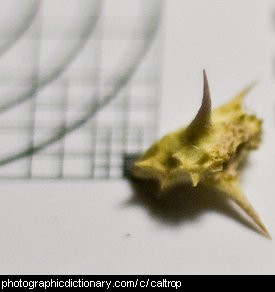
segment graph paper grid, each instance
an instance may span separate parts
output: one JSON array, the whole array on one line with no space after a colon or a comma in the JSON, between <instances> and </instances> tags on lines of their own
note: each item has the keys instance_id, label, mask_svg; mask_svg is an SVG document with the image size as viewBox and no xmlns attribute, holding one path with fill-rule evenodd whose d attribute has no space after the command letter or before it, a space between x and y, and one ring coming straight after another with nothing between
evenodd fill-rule
<instances>
[{"instance_id":1,"label":"graph paper grid","mask_svg":"<svg viewBox=\"0 0 275 292\"><path fill-rule=\"evenodd\" d=\"M117 68L125 66L123 57L128 51L144 44L149 37L143 24L148 8L148 1L142 0L132 1L105 1L99 4L95 1L78 1L46 0L44 1L23 1L29 10L34 9L31 20L22 35L12 42L8 33L0 33L0 64L2 69L0 75L0 137L1 141L0 152L0 178L45 179L72 179L119 178L123 177L123 167L126 157L143 152L155 139L158 121L159 85L161 73L161 33L159 29L148 50L130 79L107 105L99 109L95 116L78 128L38 151L31 152L42 141L49 139L56 133L66 131L68 125L84 115L90 103L100 104L101 93L112 83L111 73ZM9 161L7 157L19 154L23 149L30 149L21 157ZM1 44L10 41L9 48L1 51ZM16 101L16 96L25 95L23 103ZM16 15L16 19L27 16L23 13ZM65 3L71 6L66 15ZM76 13L74 9L78 6L82 9ZM82 23L86 21L85 26L82 32ZM8 104L15 99L13 106ZM90 17L96 20L85 20ZM13 11L9 6L9 14ZM95 28L90 29L89 25Z\"/></svg>"}]
</instances>

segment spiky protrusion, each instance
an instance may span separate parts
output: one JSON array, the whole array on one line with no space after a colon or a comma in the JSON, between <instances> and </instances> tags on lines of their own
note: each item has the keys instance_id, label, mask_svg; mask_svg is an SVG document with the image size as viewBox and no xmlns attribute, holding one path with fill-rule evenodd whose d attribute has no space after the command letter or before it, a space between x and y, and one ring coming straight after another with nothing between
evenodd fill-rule
<instances>
[{"instance_id":1,"label":"spiky protrusion","mask_svg":"<svg viewBox=\"0 0 275 292\"><path fill-rule=\"evenodd\" d=\"M203 72L203 94L202 103L200 108L196 116L184 133L184 135L183 139L189 140L191 142L197 139L199 137L198 136L202 135L207 132L207 131L211 125L211 99L208 81L207 76L205 70Z\"/></svg>"},{"instance_id":2,"label":"spiky protrusion","mask_svg":"<svg viewBox=\"0 0 275 292\"><path fill-rule=\"evenodd\" d=\"M243 99L253 86L253 85L246 88L231 101L215 110L211 112L211 101L209 87L207 77L204 70L203 76L204 84L202 104L196 116L189 126L167 135L150 147L140 159L134 164L133 173L136 177L147 179L154 179L159 181L160 189L160 193L179 183L190 183L195 187L199 184L213 187L224 193L244 210L253 220L263 233L270 238L268 231L251 205L240 189L239 184L239 168L251 149L255 149L260 142L261 134L261 121L254 115L249 115L243 110L242 105Z\"/></svg>"}]
</instances>

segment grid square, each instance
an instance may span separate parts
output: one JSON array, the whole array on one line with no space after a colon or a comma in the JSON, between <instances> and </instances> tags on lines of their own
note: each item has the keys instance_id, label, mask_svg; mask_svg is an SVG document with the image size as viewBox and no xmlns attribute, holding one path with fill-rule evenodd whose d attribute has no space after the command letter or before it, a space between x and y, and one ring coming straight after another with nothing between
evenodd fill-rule
<instances>
[{"instance_id":1,"label":"grid square","mask_svg":"<svg viewBox=\"0 0 275 292\"><path fill-rule=\"evenodd\" d=\"M65 157L64 166L64 177L67 178L86 178L90 177L90 170L91 166L90 164L89 157L83 156L82 157L76 156L72 157L68 156Z\"/></svg>"},{"instance_id":2,"label":"grid square","mask_svg":"<svg viewBox=\"0 0 275 292\"><path fill-rule=\"evenodd\" d=\"M32 160L32 175L33 177L42 178L54 178L58 176L59 170L59 166L58 161L55 156L56 155L44 155L38 154L40 155L35 155Z\"/></svg>"}]
</instances>

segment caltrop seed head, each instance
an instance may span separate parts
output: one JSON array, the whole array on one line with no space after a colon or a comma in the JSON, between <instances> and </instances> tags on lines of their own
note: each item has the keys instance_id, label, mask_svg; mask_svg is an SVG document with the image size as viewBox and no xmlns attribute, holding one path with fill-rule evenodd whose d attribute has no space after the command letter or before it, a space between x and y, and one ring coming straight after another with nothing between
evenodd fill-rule
<instances>
[{"instance_id":1,"label":"caltrop seed head","mask_svg":"<svg viewBox=\"0 0 275 292\"><path fill-rule=\"evenodd\" d=\"M246 197L242 193L239 182L241 166L246 159L250 150L257 148L261 140L262 128L262 121L254 115L247 114L243 108L243 99L253 86L247 87L228 103L212 111L211 108L211 100L207 77L205 71L203 72L204 82L203 97L201 106L196 116L189 126L180 129L165 136L153 145L145 152L143 156L136 161L132 169L134 176L145 179L153 179L159 181L160 189L160 193L165 193L166 190L180 183L191 183L195 188L199 183L203 186L212 187L225 194L239 205L254 221L263 233L269 237L268 232Z\"/></svg>"}]
</instances>

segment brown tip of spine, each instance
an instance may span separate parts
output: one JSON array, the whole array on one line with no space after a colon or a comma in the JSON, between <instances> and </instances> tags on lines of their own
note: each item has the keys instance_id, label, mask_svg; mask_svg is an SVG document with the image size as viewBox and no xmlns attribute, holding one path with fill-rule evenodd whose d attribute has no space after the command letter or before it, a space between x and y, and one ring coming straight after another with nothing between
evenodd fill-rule
<instances>
[{"instance_id":1,"label":"brown tip of spine","mask_svg":"<svg viewBox=\"0 0 275 292\"><path fill-rule=\"evenodd\" d=\"M203 70L203 94L202 103L200 108L196 116L189 126L186 132L187 136L192 139L196 138L201 134L205 132L204 130L209 128L211 125L211 100L209 86L206 72L207 71Z\"/></svg>"}]
</instances>

